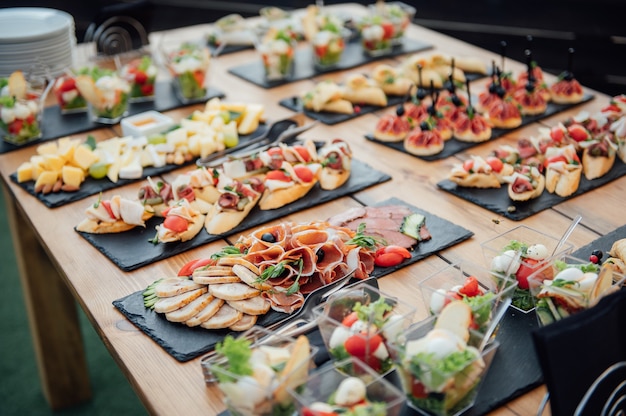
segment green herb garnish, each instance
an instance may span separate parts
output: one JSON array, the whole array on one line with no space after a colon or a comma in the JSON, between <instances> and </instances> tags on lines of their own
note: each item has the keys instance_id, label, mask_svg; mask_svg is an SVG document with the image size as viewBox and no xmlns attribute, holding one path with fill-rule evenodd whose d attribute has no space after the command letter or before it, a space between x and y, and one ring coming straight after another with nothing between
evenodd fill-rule
<instances>
[{"instance_id":1,"label":"green herb garnish","mask_svg":"<svg viewBox=\"0 0 626 416\"><path fill-rule=\"evenodd\" d=\"M366 227L366 223L361 223L357 228L356 234L353 238L346 242L346 244L351 245L355 245L371 250L375 250L378 245L386 245L386 242L382 239L377 238L372 236L365 235L364 232Z\"/></svg>"}]
</instances>

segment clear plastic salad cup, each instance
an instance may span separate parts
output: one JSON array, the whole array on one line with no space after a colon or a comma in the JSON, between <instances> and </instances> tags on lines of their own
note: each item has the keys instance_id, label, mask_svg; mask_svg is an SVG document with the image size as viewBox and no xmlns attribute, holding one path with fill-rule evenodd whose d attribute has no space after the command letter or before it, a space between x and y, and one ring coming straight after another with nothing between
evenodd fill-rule
<instances>
[{"instance_id":1,"label":"clear plastic salad cup","mask_svg":"<svg viewBox=\"0 0 626 416\"><path fill-rule=\"evenodd\" d=\"M54 84L53 91L62 114L81 113L88 111L88 104L76 85L75 74L68 72L62 75L57 78Z\"/></svg>"},{"instance_id":2,"label":"clear plastic salad cup","mask_svg":"<svg viewBox=\"0 0 626 416\"><path fill-rule=\"evenodd\" d=\"M394 345L391 350L408 404L412 408L424 414L446 416L461 414L473 406L479 391L480 385L488 370L499 345L498 341L493 341L481 351L474 347L466 345L462 340L446 330L434 329L435 316L410 326L406 333L406 342Z\"/></svg>"},{"instance_id":3,"label":"clear plastic salad cup","mask_svg":"<svg viewBox=\"0 0 626 416\"><path fill-rule=\"evenodd\" d=\"M369 5L370 11L372 14L381 16L391 22L394 28L391 40L393 45L400 44L407 28L410 24L416 13L416 8L402 2L377 2L374 4Z\"/></svg>"},{"instance_id":4,"label":"clear plastic salad cup","mask_svg":"<svg viewBox=\"0 0 626 416\"><path fill-rule=\"evenodd\" d=\"M405 400L404 395L396 386L375 372L361 361L351 356L337 366L357 368L357 373L368 376L362 378L348 375L339 371L333 365L327 365L312 372L303 388L298 390L289 390L295 400L298 415L317 416L323 416L331 414L343 414L351 410L356 415L381 416L396 416L400 414Z\"/></svg>"},{"instance_id":5,"label":"clear plastic salad cup","mask_svg":"<svg viewBox=\"0 0 626 416\"><path fill-rule=\"evenodd\" d=\"M201 100L207 97L208 89L208 74L210 63L210 53L208 47L201 43L180 40L180 44L174 40L170 40L162 43L162 53L165 64L172 78L173 85L177 98L183 103L188 103Z\"/></svg>"},{"instance_id":6,"label":"clear plastic salad cup","mask_svg":"<svg viewBox=\"0 0 626 416\"><path fill-rule=\"evenodd\" d=\"M512 306L525 313L535 308L529 288L530 283L534 274L542 270L547 271L545 266L573 251L574 246L570 243L566 242L559 246L560 238L552 236L524 225L520 225L482 243L481 246L486 266L494 272L503 274L517 280L518 285L513 294Z\"/></svg>"},{"instance_id":7,"label":"clear plastic salad cup","mask_svg":"<svg viewBox=\"0 0 626 416\"><path fill-rule=\"evenodd\" d=\"M16 99L10 96L2 96L0 99L0 128L2 131L3 140L14 145L22 145L37 139L41 137L42 133L41 126L41 117L43 109L43 104L40 98L30 99Z\"/></svg>"},{"instance_id":8,"label":"clear plastic salad cup","mask_svg":"<svg viewBox=\"0 0 626 416\"><path fill-rule=\"evenodd\" d=\"M393 46L392 40L394 36L394 27L392 22L387 18L383 16L375 14L371 14L360 21L359 26L359 30L361 38L361 42L364 52L369 55L375 57L385 55L391 53Z\"/></svg>"},{"instance_id":9,"label":"clear plastic salad cup","mask_svg":"<svg viewBox=\"0 0 626 416\"><path fill-rule=\"evenodd\" d=\"M158 70L153 61L152 57L148 55L132 59L123 65L120 71L120 75L130 84L129 102L135 102L151 101L154 100L156 78Z\"/></svg>"},{"instance_id":10,"label":"clear plastic salad cup","mask_svg":"<svg viewBox=\"0 0 626 416\"><path fill-rule=\"evenodd\" d=\"M617 291L626 280L624 274L618 272L610 265L597 264L568 255L549 264L532 278L531 290L535 304L535 311L539 324L543 326L565 318L580 311L592 307L598 303L601 298Z\"/></svg>"},{"instance_id":11,"label":"clear plastic salad cup","mask_svg":"<svg viewBox=\"0 0 626 416\"><path fill-rule=\"evenodd\" d=\"M340 61L346 46L345 40L342 34L327 30L324 30L317 32L311 43L312 43L313 59L315 67L322 69L329 68L337 65Z\"/></svg>"},{"instance_id":12,"label":"clear plastic salad cup","mask_svg":"<svg viewBox=\"0 0 626 416\"><path fill-rule=\"evenodd\" d=\"M292 415L295 409L294 399L287 389L298 390L306 383L313 358L319 349L310 345L306 336L301 336L296 339L277 335L260 326L255 326L235 338L227 334L224 340L216 345L216 354L206 356L200 361L207 381L217 380L217 384L224 396L225 403L231 415L261 416L280 415Z\"/></svg>"},{"instance_id":13,"label":"clear plastic salad cup","mask_svg":"<svg viewBox=\"0 0 626 416\"><path fill-rule=\"evenodd\" d=\"M401 342L404 330L411 324L416 308L363 282L359 282L343 289L330 296L326 303L317 307L314 311L318 324L321 336L332 359L338 361L353 356L358 358L379 374L384 374L393 369L393 363L389 354L389 345L394 342ZM355 369L347 367L340 369L348 374L354 374Z\"/></svg>"},{"instance_id":14,"label":"clear plastic salad cup","mask_svg":"<svg viewBox=\"0 0 626 416\"><path fill-rule=\"evenodd\" d=\"M89 111L94 122L105 124L116 124L127 114L128 108L130 86L124 79L115 74L104 76L95 81L95 85L99 98L97 101L89 101Z\"/></svg>"},{"instance_id":15,"label":"clear plastic salad cup","mask_svg":"<svg viewBox=\"0 0 626 416\"><path fill-rule=\"evenodd\" d=\"M447 305L456 300L461 300L470 306L472 313L470 332L469 345L479 347L494 337L498 326L512 300L512 296L517 286L517 281L498 273L493 272L482 266L466 260L462 260L446 266L423 280L419 285L426 306L432 315L438 316Z\"/></svg>"},{"instance_id":16,"label":"clear plastic salad cup","mask_svg":"<svg viewBox=\"0 0 626 416\"><path fill-rule=\"evenodd\" d=\"M292 36L287 32L283 30L278 30L271 28L256 45L257 50L261 57L263 65L265 76L268 81L275 81L290 78L293 73L296 43Z\"/></svg>"}]
</instances>

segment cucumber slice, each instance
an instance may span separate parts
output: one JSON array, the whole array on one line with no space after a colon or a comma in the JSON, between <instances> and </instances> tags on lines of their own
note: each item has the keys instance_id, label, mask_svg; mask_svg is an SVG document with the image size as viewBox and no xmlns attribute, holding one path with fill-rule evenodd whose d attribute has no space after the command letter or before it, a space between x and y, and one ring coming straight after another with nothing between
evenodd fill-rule
<instances>
[{"instance_id":1,"label":"cucumber slice","mask_svg":"<svg viewBox=\"0 0 626 416\"><path fill-rule=\"evenodd\" d=\"M421 227L425 224L425 217L418 213L413 213L413 214L406 216L403 220L402 224L400 228L400 232L421 242L420 231Z\"/></svg>"}]
</instances>

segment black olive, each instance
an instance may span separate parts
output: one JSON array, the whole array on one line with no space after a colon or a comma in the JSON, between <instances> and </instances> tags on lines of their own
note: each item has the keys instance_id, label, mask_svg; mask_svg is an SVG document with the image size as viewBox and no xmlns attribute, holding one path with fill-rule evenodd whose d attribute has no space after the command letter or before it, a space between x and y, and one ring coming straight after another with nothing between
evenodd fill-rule
<instances>
[{"instance_id":1,"label":"black olive","mask_svg":"<svg viewBox=\"0 0 626 416\"><path fill-rule=\"evenodd\" d=\"M506 95L506 90L500 85L498 85L496 92L499 97L502 98Z\"/></svg>"},{"instance_id":2,"label":"black olive","mask_svg":"<svg viewBox=\"0 0 626 416\"><path fill-rule=\"evenodd\" d=\"M403 105L401 104L399 104L396 109L396 112L397 116L401 117L402 116L405 114L405 109Z\"/></svg>"},{"instance_id":3,"label":"black olive","mask_svg":"<svg viewBox=\"0 0 626 416\"><path fill-rule=\"evenodd\" d=\"M317 256L317 263L322 262L325 256L325 251L324 253L323 249L319 249L316 254Z\"/></svg>"},{"instance_id":4,"label":"black olive","mask_svg":"<svg viewBox=\"0 0 626 416\"><path fill-rule=\"evenodd\" d=\"M597 260L601 260L603 256L603 252L601 250L595 249L597 250L593 250L591 254L596 256L599 259Z\"/></svg>"},{"instance_id":5,"label":"black olive","mask_svg":"<svg viewBox=\"0 0 626 416\"><path fill-rule=\"evenodd\" d=\"M489 85L489 89L488 90L490 94L496 94L499 84L493 83L493 82Z\"/></svg>"},{"instance_id":6,"label":"black olive","mask_svg":"<svg viewBox=\"0 0 626 416\"><path fill-rule=\"evenodd\" d=\"M574 77L573 73L569 71L565 71L564 76L563 74L563 79L568 82L573 80L574 78Z\"/></svg>"},{"instance_id":7,"label":"black olive","mask_svg":"<svg viewBox=\"0 0 626 416\"><path fill-rule=\"evenodd\" d=\"M261 236L261 240L267 242L271 243L275 243L276 241L276 240L273 234L269 233L265 233Z\"/></svg>"},{"instance_id":8,"label":"black olive","mask_svg":"<svg viewBox=\"0 0 626 416\"><path fill-rule=\"evenodd\" d=\"M430 130L430 126L428 122L424 121L420 123L420 129L426 131Z\"/></svg>"},{"instance_id":9,"label":"black olive","mask_svg":"<svg viewBox=\"0 0 626 416\"><path fill-rule=\"evenodd\" d=\"M423 88L418 88L417 92L416 93L416 98L421 101L422 100L428 96L428 92Z\"/></svg>"},{"instance_id":10,"label":"black olive","mask_svg":"<svg viewBox=\"0 0 626 416\"><path fill-rule=\"evenodd\" d=\"M456 93L455 95L452 95L451 100L454 105L458 107L463 105L463 103Z\"/></svg>"},{"instance_id":11,"label":"black olive","mask_svg":"<svg viewBox=\"0 0 626 416\"><path fill-rule=\"evenodd\" d=\"M525 87L526 91L530 93L531 93L535 90L535 86L534 82L528 82Z\"/></svg>"}]
</instances>

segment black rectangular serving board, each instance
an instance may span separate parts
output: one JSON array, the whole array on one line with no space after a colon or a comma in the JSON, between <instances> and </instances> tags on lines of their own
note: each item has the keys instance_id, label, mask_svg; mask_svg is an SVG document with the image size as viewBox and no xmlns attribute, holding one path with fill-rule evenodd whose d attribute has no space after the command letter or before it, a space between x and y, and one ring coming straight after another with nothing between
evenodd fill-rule
<instances>
[{"instance_id":1,"label":"black rectangular serving board","mask_svg":"<svg viewBox=\"0 0 626 416\"><path fill-rule=\"evenodd\" d=\"M601 261L605 260L609 257L608 252L615 241L626 238L626 225L619 227L603 236L584 246L579 248L571 254L574 257L586 261L594 250L601 250L603 254Z\"/></svg>"},{"instance_id":2,"label":"black rectangular serving board","mask_svg":"<svg viewBox=\"0 0 626 416\"><path fill-rule=\"evenodd\" d=\"M215 344L231 331L226 330L216 331L199 328L188 328L182 324L169 322L164 316L144 307L142 291L138 291L120 299L114 301L113 305L125 315L128 319L172 356L180 361L187 361L197 357L213 349ZM455 224L395 198L392 198L375 205L380 206L394 204L401 204L410 207L412 211L420 213L426 217L426 224L432 235L432 240L418 243L415 249L411 251L412 257L406 260L399 265L388 268L375 267L370 277L380 278L384 276L461 242L471 237L473 233ZM278 322L288 316L283 313L271 311L258 320L257 325L265 326ZM132 242L125 250L133 248Z\"/></svg>"},{"instance_id":3,"label":"black rectangular serving board","mask_svg":"<svg viewBox=\"0 0 626 416\"><path fill-rule=\"evenodd\" d=\"M619 178L626 174L626 164L616 158L614 165L608 173L601 177L590 181L582 175L578 190L570 196L563 197L544 191L539 197L528 201L512 201L508 195L508 188L506 184L499 188L493 188L485 189L462 187L447 179L441 181L436 185L443 190L491 211L511 220L519 221L555 206L562 202L570 199L599 187ZM508 208L513 206L514 210Z\"/></svg>"},{"instance_id":4,"label":"black rectangular serving board","mask_svg":"<svg viewBox=\"0 0 626 416\"><path fill-rule=\"evenodd\" d=\"M360 191L368 187L391 180L390 176L374 169L368 165L357 160L353 160L351 175L347 182L338 189L330 191L323 190L317 185L303 198L280 208L272 210L260 210L258 206L253 209L242 223L225 234L219 235L208 234L204 228L192 239L186 242L160 243L156 245L149 242L156 235L155 226L161 223L164 219L154 217L146 222L146 228L138 227L123 233L111 234L94 234L78 232L83 237L123 271L131 271L160 260L168 258L186 251L240 232L278 218Z\"/></svg>"},{"instance_id":5,"label":"black rectangular serving board","mask_svg":"<svg viewBox=\"0 0 626 416\"><path fill-rule=\"evenodd\" d=\"M81 185L78 191L74 192L66 192L62 191L53 193L44 194L35 192L35 181L30 181L19 183L16 172L10 175L11 180L17 184L23 189L38 199L45 205L50 208L56 208L75 201L81 200L95 194L112 189L143 180L149 176L153 177L167 173L185 166L194 165L195 159L180 165L172 164L168 164L161 167L144 167L142 177L137 179L120 179L115 183L106 178L96 180L87 175L86 179ZM240 137L240 145L266 132L268 125L264 124L260 124L256 131L250 135Z\"/></svg>"},{"instance_id":6,"label":"black rectangular serving board","mask_svg":"<svg viewBox=\"0 0 626 416\"><path fill-rule=\"evenodd\" d=\"M44 108L42 123L42 137L19 147L4 141L0 141L0 155L28 146L41 143L50 140L70 135L81 133L109 126L93 122L87 112L82 113L62 114L58 104ZM212 98L225 98L225 93L213 87L208 87L206 97L186 103L181 102L176 96L173 85L170 81L160 81L155 84L155 100L134 103L130 103L128 107L128 116L151 110L163 112L207 101Z\"/></svg>"},{"instance_id":7,"label":"black rectangular serving board","mask_svg":"<svg viewBox=\"0 0 626 416\"><path fill-rule=\"evenodd\" d=\"M427 50L433 47L431 44L421 41L404 37L401 44L395 45L390 53L384 55L373 57L368 55L364 52L358 38L346 43L346 47L339 63L327 69L320 70L314 67L312 53L309 47L298 48L295 54L293 72L291 77L281 80L266 80L263 64L260 58L253 62L230 68L228 72L256 85L267 89L310 78L327 73L354 68L364 64L386 58L394 57L405 54L418 52Z\"/></svg>"},{"instance_id":8,"label":"black rectangular serving board","mask_svg":"<svg viewBox=\"0 0 626 416\"><path fill-rule=\"evenodd\" d=\"M526 126L530 124L544 119L576 106L592 100L594 96L590 94L586 94L581 102L574 104L561 104L549 103L546 112L538 115L530 116L523 116L521 125L514 129L509 129L493 128L490 141L496 139L515 130ZM453 137L453 138L445 142L444 149L439 153L434 155L426 156L412 155L426 161L432 161L441 160L472 148L486 142L480 142L476 143L459 141ZM397 142L385 142L375 139L372 134L366 134L365 138L371 141L405 153L410 154L405 150L403 141Z\"/></svg>"}]
</instances>

